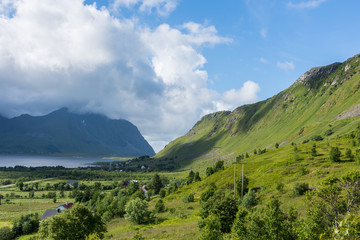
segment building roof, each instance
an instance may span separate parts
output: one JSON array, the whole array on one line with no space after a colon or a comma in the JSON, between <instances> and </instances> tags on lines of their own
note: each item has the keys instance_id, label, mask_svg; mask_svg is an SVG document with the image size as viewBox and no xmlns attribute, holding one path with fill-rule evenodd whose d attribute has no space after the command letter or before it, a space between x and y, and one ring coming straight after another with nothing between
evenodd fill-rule
<instances>
[{"instance_id":1,"label":"building roof","mask_svg":"<svg viewBox=\"0 0 360 240\"><path fill-rule=\"evenodd\" d=\"M54 216L58 213L56 209L47 209L43 215L42 216L40 220L45 220L46 218Z\"/></svg>"},{"instance_id":2,"label":"building roof","mask_svg":"<svg viewBox=\"0 0 360 240\"><path fill-rule=\"evenodd\" d=\"M67 183L69 184L73 184L75 182L79 182L79 180L68 180Z\"/></svg>"}]
</instances>

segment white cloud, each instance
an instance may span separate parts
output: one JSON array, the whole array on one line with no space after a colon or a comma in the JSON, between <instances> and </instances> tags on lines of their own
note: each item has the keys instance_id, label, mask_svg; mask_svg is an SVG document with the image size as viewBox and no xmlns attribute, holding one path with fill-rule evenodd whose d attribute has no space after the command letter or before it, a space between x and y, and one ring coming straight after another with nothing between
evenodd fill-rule
<instances>
[{"instance_id":1,"label":"white cloud","mask_svg":"<svg viewBox=\"0 0 360 240\"><path fill-rule=\"evenodd\" d=\"M161 16L168 16L171 12L175 10L177 5L178 0L114 0L112 7L113 9L117 9L123 7L129 8L133 8L134 6L139 5L138 10L144 12L151 13L153 9Z\"/></svg>"},{"instance_id":2,"label":"white cloud","mask_svg":"<svg viewBox=\"0 0 360 240\"><path fill-rule=\"evenodd\" d=\"M260 30L260 34L262 38L266 38L267 36L267 29L263 28Z\"/></svg>"},{"instance_id":3,"label":"white cloud","mask_svg":"<svg viewBox=\"0 0 360 240\"><path fill-rule=\"evenodd\" d=\"M307 8L316 8L320 6L323 2L328 1L326 0L311 0L309 1L304 1L297 3L293 3L292 1L288 3L288 6L294 8L302 9Z\"/></svg>"},{"instance_id":4,"label":"white cloud","mask_svg":"<svg viewBox=\"0 0 360 240\"><path fill-rule=\"evenodd\" d=\"M231 90L223 96L207 88L208 75L204 67L207 59L198 51L203 46L232 42L230 39L219 36L215 27L189 22L178 28L165 24L152 29L137 20L113 17L107 9L98 10L95 5L84 5L82 0L24 0L11 4L2 0L0 4L2 11L0 17L0 114L10 117L24 113L35 114L44 114L66 105L73 110L83 112L88 111L105 114L110 117L127 119L137 125L149 142L159 150L164 143L187 132L205 111L216 111L218 103L227 104L230 109L236 104L243 104L256 98L256 86L247 83L243 86L246 90ZM156 7L162 1L142 1L137 3Z\"/></svg>"},{"instance_id":5,"label":"white cloud","mask_svg":"<svg viewBox=\"0 0 360 240\"><path fill-rule=\"evenodd\" d=\"M252 81L246 81L240 89L232 89L228 91L227 91L222 95L221 100L216 102L215 104L217 108L218 111L223 110L231 110L239 106L247 103L251 103L257 101L258 99L257 93L260 91L260 86L256 83Z\"/></svg>"},{"instance_id":6,"label":"white cloud","mask_svg":"<svg viewBox=\"0 0 360 240\"><path fill-rule=\"evenodd\" d=\"M278 61L277 63L277 67L281 69L286 71L290 70L294 70L295 68L294 63L291 61L286 61L282 62Z\"/></svg>"}]
</instances>

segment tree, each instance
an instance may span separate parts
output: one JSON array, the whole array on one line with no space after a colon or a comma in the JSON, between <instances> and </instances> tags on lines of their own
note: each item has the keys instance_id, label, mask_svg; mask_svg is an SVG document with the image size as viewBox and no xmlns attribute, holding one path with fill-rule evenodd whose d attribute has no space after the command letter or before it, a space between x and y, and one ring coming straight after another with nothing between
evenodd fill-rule
<instances>
[{"instance_id":1,"label":"tree","mask_svg":"<svg viewBox=\"0 0 360 240\"><path fill-rule=\"evenodd\" d=\"M158 194L160 191L162 187L163 189L163 184L161 179L159 175L157 174L155 174L151 181L150 188L152 188L154 190L155 194Z\"/></svg>"},{"instance_id":2,"label":"tree","mask_svg":"<svg viewBox=\"0 0 360 240\"><path fill-rule=\"evenodd\" d=\"M221 239L222 233L220 230L221 229L221 225L219 217L214 214L210 214L207 218L203 220L204 221L200 224L201 226L201 234L199 238L199 240L217 240Z\"/></svg>"},{"instance_id":3,"label":"tree","mask_svg":"<svg viewBox=\"0 0 360 240\"><path fill-rule=\"evenodd\" d=\"M14 235L10 228L8 227L1 227L0 230L0 240L10 240L14 239Z\"/></svg>"},{"instance_id":4,"label":"tree","mask_svg":"<svg viewBox=\"0 0 360 240\"><path fill-rule=\"evenodd\" d=\"M353 157L351 149L346 149L345 153L345 157L347 158L351 161L352 161L354 157Z\"/></svg>"},{"instance_id":5,"label":"tree","mask_svg":"<svg viewBox=\"0 0 360 240\"><path fill-rule=\"evenodd\" d=\"M187 178L187 184L191 184L193 182L195 177L195 173L191 170L189 173L188 177Z\"/></svg>"},{"instance_id":6,"label":"tree","mask_svg":"<svg viewBox=\"0 0 360 240\"><path fill-rule=\"evenodd\" d=\"M163 189L161 189L159 193L159 195L162 199L163 198L166 196L166 191Z\"/></svg>"},{"instance_id":7,"label":"tree","mask_svg":"<svg viewBox=\"0 0 360 240\"><path fill-rule=\"evenodd\" d=\"M256 192L253 190L249 190L245 195L242 201L241 200L241 204L244 208L249 209L254 206L256 205Z\"/></svg>"},{"instance_id":8,"label":"tree","mask_svg":"<svg viewBox=\"0 0 360 240\"><path fill-rule=\"evenodd\" d=\"M221 227L220 228L221 232L226 233L231 232L231 227L233 223L236 216L237 210L237 206L236 202L233 197L232 193L228 192L224 193L225 192L219 192L211 197L206 201L201 202L201 207L200 215L202 219L206 219L210 214L215 214L220 220Z\"/></svg>"},{"instance_id":9,"label":"tree","mask_svg":"<svg viewBox=\"0 0 360 240\"><path fill-rule=\"evenodd\" d=\"M317 156L316 144L313 144L312 151L311 149L312 153L312 156Z\"/></svg>"},{"instance_id":10,"label":"tree","mask_svg":"<svg viewBox=\"0 0 360 240\"><path fill-rule=\"evenodd\" d=\"M57 240L68 239L80 240L84 239L91 234L97 234L101 239L103 236L103 234L106 230L105 224L101 220L100 216L92 213L88 208L83 205L79 204L70 209L45 220L41 222L39 230L39 237L42 239L53 239ZM68 237L71 232L71 238Z\"/></svg>"},{"instance_id":11,"label":"tree","mask_svg":"<svg viewBox=\"0 0 360 240\"><path fill-rule=\"evenodd\" d=\"M275 148L279 148L279 143L275 143Z\"/></svg>"},{"instance_id":12,"label":"tree","mask_svg":"<svg viewBox=\"0 0 360 240\"><path fill-rule=\"evenodd\" d=\"M207 167L206 172L206 176L208 177L214 173L214 169L211 167Z\"/></svg>"},{"instance_id":13,"label":"tree","mask_svg":"<svg viewBox=\"0 0 360 240\"><path fill-rule=\"evenodd\" d=\"M341 153L338 147L332 147L330 153L330 160L333 162L340 162L340 159Z\"/></svg>"},{"instance_id":14,"label":"tree","mask_svg":"<svg viewBox=\"0 0 360 240\"><path fill-rule=\"evenodd\" d=\"M165 206L162 200L160 198L160 201L159 199L155 205L155 212L156 212L160 213L165 211Z\"/></svg>"},{"instance_id":15,"label":"tree","mask_svg":"<svg viewBox=\"0 0 360 240\"><path fill-rule=\"evenodd\" d=\"M232 230L232 237L235 239L246 239L248 235L247 226L247 220L244 218L248 215L248 211L245 209L240 207L236 215L236 218L233 225Z\"/></svg>"},{"instance_id":16,"label":"tree","mask_svg":"<svg viewBox=\"0 0 360 240\"><path fill-rule=\"evenodd\" d=\"M147 223L149 222L150 213L148 209L148 205L146 201L137 198L132 200L131 200L126 204L125 209L126 215L125 213L125 218L131 222L138 224Z\"/></svg>"},{"instance_id":17,"label":"tree","mask_svg":"<svg viewBox=\"0 0 360 240\"><path fill-rule=\"evenodd\" d=\"M214 172L218 172L219 171L224 170L224 161L220 160L221 161L217 161L214 167Z\"/></svg>"},{"instance_id":18,"label":"tree","mask_svg":"<svg viewBox=\"0 0 360 240\"><path fill-rule=\"evenodd\" d=\"M201 178L199 172L196 172L194 179L195 182L197 182L201 181Z\"/></svg>"},{"instance_id":19,"label":"tree","mask_svg":"<svg viewBox=\"0 0 360 240\"><path fill-rule=\"evenodd\" d=\"M280 205L281 205L280 201L276 199L272 199L270 203L266 206L265 210L264 221L264 228L268 236L264 239L271 239L275 240L282 239L294 239L296 238L292 228L292 224L296 219L296 213L290 213L290 218L280 209Z\"/></svg>"},{"instance_id":20,"label":"tree","mask_svg":"<svg viewBox=\"0 0 360 240\"><path fill-rule=\"evenodd\" d=\"M22 191L24 186L24 183L22 179L20 179L16 182L15 186L16 184L16 188L17 186L21 192Z\"/></svg>"},{"instance_id":21,"label":"tree","mask_svg":"<svg viewBox=\"0 0 360 240\"><path fill-rule=\"evenodd\" d=\"M293 190L294 195L299 196L304 195L306 192L307 191L309 190L309 185L306 183L296 183Z\"/></svg>"}]
</instances>

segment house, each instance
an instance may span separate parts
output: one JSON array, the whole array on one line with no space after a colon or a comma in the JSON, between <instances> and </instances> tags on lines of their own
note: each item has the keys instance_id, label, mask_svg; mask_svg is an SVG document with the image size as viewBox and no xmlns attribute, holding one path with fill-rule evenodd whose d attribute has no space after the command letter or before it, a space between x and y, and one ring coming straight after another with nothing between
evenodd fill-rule
<instances>
[{"instance_id":1,"label":"house","mask_svg":"<svg viewBox=\"0 0 360 240\"><path fill-rule=\"evenodd\" d=\"M60 212L66 209L68 209L72 207L73 205L73 203L69 203L65 202L67 203L61 205L56 208L57 211Z\"/></svg>"},{"instance_id":2,"label":"house","mask_svg":"<svg viewBox=\"0 0 360 240\"><path fill-rule=\"evenodd\" d=\"M55 216L58 212L59 213L56 209L47 209L43 215L42 216L40 220L45 220L46 218Z\"/></svg>"},{"instance_id":3,"label":"house","mask_svg":"<svg viewBox=\"0 0 360 240\"><path fill-rule=\"evenodd\" d=\"M69 180L68 179L67 184L69 184L69 185L72 189L74 187L74 183L77 182L77 186L79 187L80 185L80 181L78 180Z\"/></svg>"},{"instance_id":4,"label":"house","mask_svg":"<svg viewBox=\"0 0 360 240\"><path fill-rule=\"evenodd\" d=\"M130 182L129 180L125 180L122 184L122 186L126 187L127 186L131 183Z\"/></svg>"},{"instance_id":5,"label":"house","mask_svg":"<svg viewBox=\"0 0 360 240\"><path fill-rule=\"evenodd\" d=\"M67 203L66 201L66 203L59 206L55 209L47 209L43 215L42 216L40 220L44 220L49 217L52 217L59 213L61 213L64 209L68 209L72 207L73 205L73 203Z\"/></svg>"},{"instance_id":6,"label":"house","mask_svg":"<svg viewBox=\"0 0 360 240\"><path fill-rule=\"evenodd\" d=\"M145 170L146 168L145 164L144 166L143 164L141 167L142 170Z\"/></svg>"},{"instance_id":7,"label":"house","mask_svg":"<svg viewBox=\"0 0 360 240\"><path fill-rule=\"evenodd\" d=\"M146 195L149 189L144 185L145 186L140 187L140 191L141 189L144 193L144 195Z\"/></svg>"}]
</instances>

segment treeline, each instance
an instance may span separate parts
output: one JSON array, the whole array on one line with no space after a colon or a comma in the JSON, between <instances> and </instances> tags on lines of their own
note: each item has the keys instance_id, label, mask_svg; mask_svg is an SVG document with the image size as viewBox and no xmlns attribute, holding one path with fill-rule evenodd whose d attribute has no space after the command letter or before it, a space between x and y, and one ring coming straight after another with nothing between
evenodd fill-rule
<instances>
[{"instance_id":1,"label":"treeline","mask_svg":"<svg viewBox=\"0 0 360 240\"><path fill-rule=\"evenodd\" d=\"M360 234L360 219L359 215L360 199L360 172L352 172L346 174L340 178L332 177L326 178L316 189L309 189L308 184L299 184L294 187L294 195L306 195L305 203L306 207L305 216L301 218L299 213L293 207L285 211L281 208L281 202L272 196L269 203L262 207L257 206L258 200L256 191L249 189L242 200L235 200L233 194L229 189L217 189L215 185L210 185L207 190L202 193L200 197L201 210L200 215L202 219L199 223L201 234L199 239L203 240L220 239L272 239L276 240L289 239L358 239Z\"/></svg>"}]
</instances>

